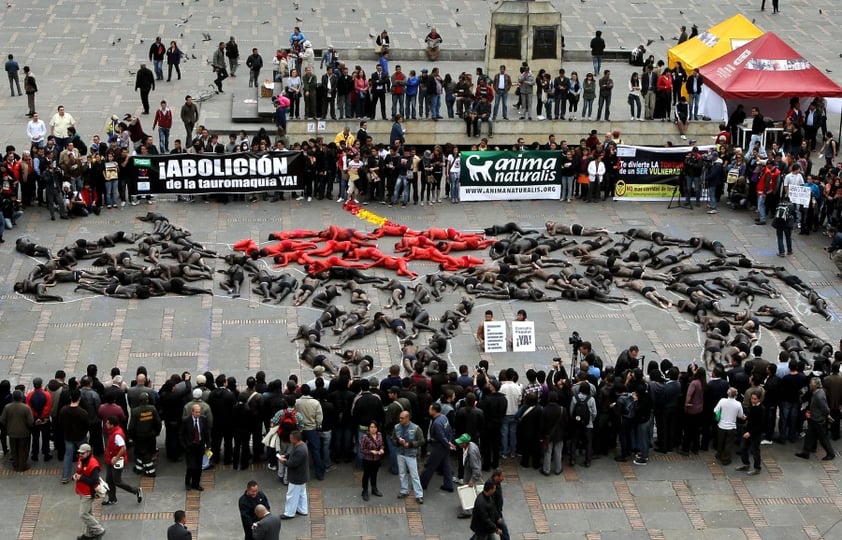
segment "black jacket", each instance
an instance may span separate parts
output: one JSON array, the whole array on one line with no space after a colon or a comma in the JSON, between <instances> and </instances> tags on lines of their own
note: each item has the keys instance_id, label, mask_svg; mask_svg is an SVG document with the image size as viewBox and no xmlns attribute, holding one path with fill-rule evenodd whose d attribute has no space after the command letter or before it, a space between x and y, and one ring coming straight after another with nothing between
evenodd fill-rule
<instances>
[{"instance_id":1,"label":"black jacket","mask_svg":"<svg viewBox=\"0 0 842 540\"><path fill-rule=\"evenodd\" d=\"M494 501L492 497L487 495L484 492L477 495L474 505L470 527L472 531L480 535L492 534L496 532L499 515Z\"/></svg>"},{"instance_id":2,"label":"black jacket","mask_svg":"<svg viewBox=\"0 0 842 540\"><path fill-rule=\"evenodd\" d=\"M155 88L155 77L152 71L145 67L141 67L136 74L135 90L140 89L145 91L154 90Z\"/></svg>"}]
</instances>

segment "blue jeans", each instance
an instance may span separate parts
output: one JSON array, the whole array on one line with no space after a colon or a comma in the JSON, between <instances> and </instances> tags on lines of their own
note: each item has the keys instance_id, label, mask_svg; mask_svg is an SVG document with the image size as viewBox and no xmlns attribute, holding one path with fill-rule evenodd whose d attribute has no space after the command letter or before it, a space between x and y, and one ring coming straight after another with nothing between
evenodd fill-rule
<instances>
[{"instance_id":1,"label":"blue jeans","mask_svg":"<svg viewBox=\"0 0 842 540\"><path fill-rule=\"evenodd\" d=\"M800 411L800 405L797 403L783 401L780 405L779 437L790 442L796 442L798 434L798 419Z\"/></svg>"},{"instance_id":2,"label":"blue jeans","mask_svg":"<svg viewBox=\"0 0 842 540\"><path fill-rule=\"evenodd\" d=\"M717 186L712 186L708 188L708 200L711 210L717 210Z\"/></svg>"},{"instance_id":3,"label":"blue jeans","mask_svg":"<svg viewBox=\"0 0 842 540\"><path fill-rule=\"evenodd\" d=\"M348 454L353 449L353 434L354 428L350 426L345 427L339 426L334 429L333 435L331 442L334 455L341 458Z\"/></svg>"},{"instance_id":4,"label":"blue jeans","mask_svg":"<svg viewBox=\"0 0 842 540\"><path fill-rule=\"evenodd\" d=\"M348 181L342 178L341 171L337 170L337 175L339 182L339 198L344 199L347 195L347 189Z\"/></svg>"},{"instance_id":5,"label":"blue jeans","mask_svg":"<svg viewBox=\"0 0 842 540\"><path fill-rule=\"evenodd\" d=\"M594 73L595 76L600 74L601 68L601 56L592 56L592 61Z\"/></svg>"},{"instance_id":6,"label":"blue jeans","mask_svg":"<svg viewBox=\"0 0 842 540\"><path fill-rule=\"evenodd\" d=\"M517 420L515 415L505 415L501 429L501 455L515 455L517 450Z\"/></svg>"},{"instance_id":7,"label":"blue jeans","mask_svg":"<svg viewBox=\"0 0 842 540\"><path fill-rule=\"evenodd\" d=\"M342 95L337 96L337 104L339 111L339 117L343 119L353 117L353 112L351 100L351 95L349 92L348 94Z\"/></svg>"},{"instance_id":8,"label":"blue jeans","mask_svg":"<svg viewBox=\"0 0 842 540\"><path fill-rule=\"evenodd\" d=\"M153 60L154 71L155 73L156 79L161 80L163 79L163 60Z\"/></svg>"},{"instance_id":9,"label":"blue jeans","mask_svg":"<svg viewBox=\"0 0 842 540\"><path fill-rule=\"evenodd\" d=\"M454 119L454 107L455 99L451 96L446 96L445 103L446 103L447 117L452 119L453 117Z\"/></svg>"},{"instance_id":10,"label":"blue jeans","mask_svg":"<svg viewBox=\"0 0 842 540\"><path fill-rule=\"evenodd\" d=\"M405 109L407 118L416 119L417 115L417 94L412 95L406 95L405 100Z\"/></svg>"},{"instance_id":11,"label":"blue jeans","mask_svg":"<svg viewBox=\"0 0 842 540\"><path fill-rule=\"evenodd\" d=\"M502 103L502 114L504 119L507 119L507 101L508 93L504 91L500 91L498 89L494 99L493 112L492 117L496 120L498 113L498 108Z\"/></svg>"},{"instance_id":12,"label":"blue jeans","mask_svg":"<svg viewBox=\"0 0 842 540\"><path fill-rule=\"evenodd\" d=\"M453 490L453 475L450 458L450 454L449 450L438 443L432 443L430 453L427 458L423 472L420 477L420 483L422 488L426 488L434 475L440 469L443 476L443 488Z\"/></svg>"},{"instance_id":13,"label":"blue jeans","mask_svg":"<svg viewBox=\"0 0 842 540\"><path fill-rule=\"evenodd\" d=\"M322 462L325 469L326 469L332 466L332 462L330 457L330 453L332 433L331 431L323 431L319 433L321 445L320 451L321 455Z\"/></svg>"},{"instance_id":14,"label":"blue jeans","mask_svg":"<svg viewBox=\"0 0 842 540\"><path fill-rule=\"evenodd\" d=\"M283 515L289 517L295 517L296 513L297 512L304 515L308 515L308 501L307 488L306 484L296 484L290 483L287 487L287 491L285 505Z\"/></svg>"},{"instance_id":15,"label":"blue jeans","mask_svg":"<svg viewBox=\"0 0 842 540\"><path fill-rule=\"evenodd\" d=\"M429 113L432 118L442 118L440 110L441 108L441 95L432 95L430 101Z\"/></svg>"},{"instance_id":16,"label":"blue jeans","mask_svg":"<svg viewBox=\"0 0 842 540\"><path fill-rule=\"evenodd\" d=\"M450 198L453 200L459 200L459 173L449 173L448 178L450 185Z\"/></svg>"},{"instance_id":17,"label":"blue jeans","mask_svg":"<svg viewBox=\"0 0 842 540\"><path fill-rule=\"evenodd\" d=\"M316 430L302 430L303 439L307 444L309 453L312 458L316 477L319 481L324 479L325 468L321 458L321 441L320 432Z\"/></svg>"},{"instance_id":18,"label":"blue jeans","mask_svg":"<svg viewBox=\"0 0 842 540\"><path fill-rule=\"evenodd\" d=\"M582 118L590 118L593 110L593 104L594 98L585 98L583 101Z\"/></svg>"},{"instance_id":19,"label":"blue jeans","mask_svg":"<svg viewBox=\"0 0 842 540\"><path fill-rule=\"evenodd\" d=\"M388 447L390 467L390 472L393 474L399 474L398 462L397 449L391 437L384 434L384 438L386 442L386 446Z\"/></svg>"},{"instance_id":20,"label":"blue jeans","mask_svg":"<svg viewBox=\"0 0 842 540\"><path fill-rule=\"evenodd\" d=\"M115 179L105 182L105 196L106 200L105 202L106 206L112 206L118 204L119 192L119 181Z\"/></svg>"},{"instance_id":21,"label":"blue jeans","mask_svg":"<svg viewBox=\"0 0 842 540\"><path fill-rule=\"evenodd\" d=\"M399 175L396 180L393 192L392 205L396 204L399 199L399 193L403 205L407 204L409 200L409 187L407 181L406 175Z\"/></svg>"},{"instance_id":22,"label":"blue jeans","mask_svg":"<svg viewBox=\"0 0 842 540\"><path fill-rule=\"evenodd\" d=\"M685 194L687 204L691 204L691 198L694 192L696 193L696 200L697 204L699 203L701 194L700 190L701 184L701 177L697 176L685 176L686 183Z\"/></svg>"},{"instance_id":23,"label":"blue jeans","mask_svg":"<svg viewBox=\"0 0 842 540\"><path fill-rule=\"evenodd\" d=\"M425 116L430 117L430 99L427 95L426 90L419 89L417 96L418 104L418 115L420 119Z\"/></svg>"},{"instance_id":24,"label":"blue jeans","mask_svg":"<svg viewBox=\"0 0 842 540\"><path fill-rule=\"evenodd\" d=\"M758 216L757 218L760 223L765 223L767 218L767 212L765 204L765 200L766 198L765 194L758 194L757 199L757 210Z\"/></svg>"},{"instance_id":25,"label":"blue jeans","mask_svg":"<svg viewBox=\"0 0 842 540\"><path fill-rule=\"evenodd\" d=\"M169 136L170 128L158 127L159 143L159 149L160 153L165 154L169 152L168 146L169 142Z\"/></svg>"},{"instance_id":26,"label":"blue jeans","mask_svg":"<svg viewBox=\"0 0 842 540\"><path fill-rule=\"evenodd\" d=\"M611 94L607 95L600 95L598 99L597 120L601 120L603 109L605 110L605 119L607 122L610 118Z\"/></svg>"},{"instance_id":27,"label":"blue jeans","mask_svg":"<svg viewBox=\"0 0 842 540\"><path fill-rule=\"evenodd\" d=\"M72 475L75 471L76 466L77 450L82 444L87 442L87 438L77 441L69 441L65 440L65 451L63 460L62 479L71 479Z\"/></svg>"},{"instance_id":28,"label":"blue jeans","mask_svg":"<svg viewBox=\"0 0 842 540\"><path fill-rule=\"evenodd\" d=\"M405 117L404 102L404 94L396 94L392 93L392 118L398 113Z\"/></svg>"},{"instance_id":29,"label":"blue jeans","mask_svg":"<svg viewBox=\"0 0 842 540\"><path fill-rule=\"evenodd\" d=\"M417 457L412 456L397 455L398 472L400 481L400 493L407 494L409 490L409 481L411 480L413 489L416 497L423 498L423 492L418 471Z\"/></svg>"},{"instance_id":30,"label":"blue jeans","mask_svg":"<svg viewBox=\"0 0 842 540\"><path fill-rule=\"evenodd\" d=\"M573 196L573 188L574 176L562 176L561 195L560 199L571 199Z\"/></svg>"},{"instance_id":31,"label":"blue jeans","mask_svg":"<svg viewBox=\"0 0 842 540\"><path fill-rule=\"evenodd\" d=\"M690 96L690 101L689 105L690 111L690 117L694 120L698 120L698 110L700 98L700 94L696 93L695 94L691 93Z\"/></svg>"}]
</instances>

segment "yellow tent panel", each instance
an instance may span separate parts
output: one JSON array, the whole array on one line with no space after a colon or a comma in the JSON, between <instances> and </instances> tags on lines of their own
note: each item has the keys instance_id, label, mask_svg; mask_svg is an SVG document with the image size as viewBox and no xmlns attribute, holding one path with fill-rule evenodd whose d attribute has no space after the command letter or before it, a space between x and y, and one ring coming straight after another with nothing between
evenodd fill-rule
<instances>
[{"instance_id":1,"label":"yellow tent panel","mask_svg":"<svg viewBox=\"0 0 842 540\"><path fill-rule=\"evenodd\" d=\"M668 50L668 65L673 68L677 62L681 62L688 76L694 68L699 68L750 42L764 33L741 14L737 14L689 40Z\"/></svg>"}]
</instances>

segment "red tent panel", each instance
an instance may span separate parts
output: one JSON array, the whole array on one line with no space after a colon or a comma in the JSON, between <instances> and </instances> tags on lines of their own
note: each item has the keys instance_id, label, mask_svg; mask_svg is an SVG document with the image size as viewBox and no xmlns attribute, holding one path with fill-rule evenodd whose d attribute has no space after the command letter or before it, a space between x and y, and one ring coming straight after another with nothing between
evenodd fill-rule
<instances>
[{"instance_id":1,"label":"red tent panel","mask_svg":"<svg viewBox=\"0 0 842 540\"><path fill-rule=\"evenodd\" d=\"M745 45L700 68L704 83L725 99L775 99L794 97L842 97L842 88L813 66L774 33L769 32Z\"/></svg>"}]
</instances>

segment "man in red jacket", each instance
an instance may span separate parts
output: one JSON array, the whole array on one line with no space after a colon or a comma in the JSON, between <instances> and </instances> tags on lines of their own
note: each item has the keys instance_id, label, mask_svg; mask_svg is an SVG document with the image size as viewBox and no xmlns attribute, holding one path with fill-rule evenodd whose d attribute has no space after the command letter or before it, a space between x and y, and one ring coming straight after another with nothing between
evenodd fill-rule
<instances>
[{"instance_id":1,"label":"man in red jacket","mask_svg":"<svg viewBox=\"0 0 842 540\"><path fill-rule=\"evenodd\" d=\"M766 200L767 196L775 193L776 188L781 171L774 166L774 162L770 155L757 183L757 208L758 216L754 223L765 226L767 217Z\"/></svg>"},{"instance_id":2,"label":"man in red jacket","mask_svg":"<svg viewBox=\"0 0 842 540\"><path fill-rule=\"evenodd\" d=\"M117 504L116 491L117 487L135 495L138 503L142 502L143 496L140 488L135 488L123 482L122 477L123 468L128 461L127 448L127 440L124 432L120 425L119 419L115 416L109 416L105 422L105 426L108 438L106 444L104 462L106 466L106 481L109 486L108 498L101 504L105 506Z\"/></svg>"},{"instance_id":3,"label":"man in red jacket","mask_svg":"<svg viewBox=\"0 0 842 540\"><path fill-rule=\"evenodd\" d=\"M169 135L173 120L172 110L168 108L166 100L162 100L160 104L160 108L156 111L153 123L153 130L158 127L159 143L158 148L160 153L163 154L169 153L168 145L169 143Z\"/></svg>"},{"instance_id":4,"label":"man in red jacket","mask_svg":"<svg viewBox=\"0 0 842 540\"><path fill-rule=\"evenodd\" d=\"M83 534L77 537L77 540L84 540L99 539L105 534L105 530L93 515L92 510L92 504L96 493L95 489L100 481L100 465L98 461L93 455L89 444L82 444L78 451L79 456L76 471L72 478L75 482L75 491L80 497L80 507L79 514L85 526Z\"/></svg>"}]
</instances>

